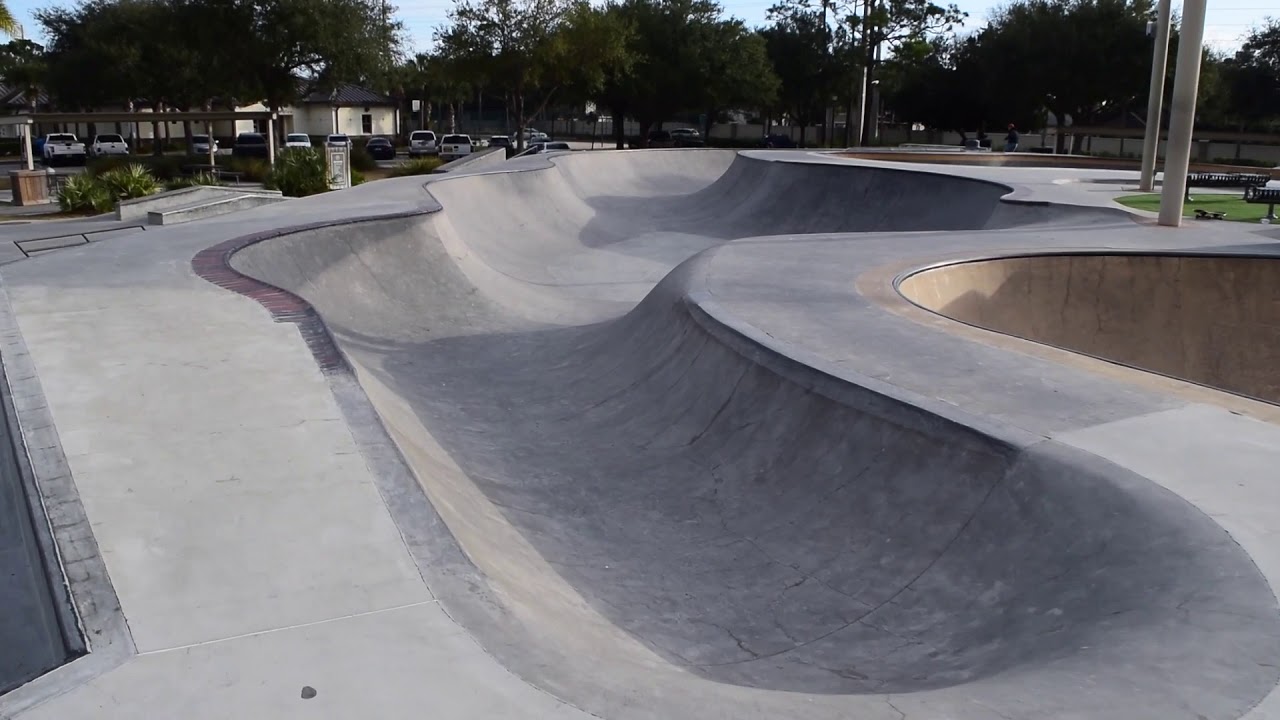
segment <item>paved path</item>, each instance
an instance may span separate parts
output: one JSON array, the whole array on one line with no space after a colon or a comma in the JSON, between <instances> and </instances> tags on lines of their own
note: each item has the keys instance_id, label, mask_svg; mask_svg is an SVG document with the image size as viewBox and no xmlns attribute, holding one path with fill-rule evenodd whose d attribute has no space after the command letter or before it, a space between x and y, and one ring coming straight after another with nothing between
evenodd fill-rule
<instances>
[{"instance_id":1,"label":"paved path","mask_svg":"<svg viewBox=\"0 0 1280 720\"><path fill-rule=\"evenodd\" d=\"M947 174L1013 184L1015 200L1065 202L1078 208L996 203L1004 188L946 177L850 172L847 162L801 153L706 152L583 154L512 165L532 172L436 180L441 212L413 178L51 253L0 271L135 650L85 683L72 665L0 700L0 710L26 718L105 717L613 717L1240 717L1275 685L1280 625L1270 587L1280 581L1272 475L1280 439L1271 407L965 334L894 299L894 273L938 258L1046 247L1251 248L1274 241L1275 228L1204 226L1167 232L1126 220L1084 173L964 169ZM287 298L263 296L282 324L253 300L196 277L190 259L209 246L285 225L346 221L359 216L385 219L267 240L236 255L237 268L293 289L316 305L355 371L321 371L313 354L323 341ZM431 506L390 444L393 439L424 484ZM905 506L896 493L949 502ZM1253 715L1274 717L1269 699Z\"/></svg>"}]
</instances>

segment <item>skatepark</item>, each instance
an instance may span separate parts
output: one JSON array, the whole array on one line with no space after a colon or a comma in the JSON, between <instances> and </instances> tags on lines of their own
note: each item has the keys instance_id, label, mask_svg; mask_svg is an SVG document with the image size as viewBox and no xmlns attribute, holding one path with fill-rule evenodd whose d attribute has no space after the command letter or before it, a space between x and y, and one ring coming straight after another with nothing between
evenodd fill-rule
<instances>
[{"instance_id":1,"label":"skatepark","mask_svg":"<svg viewBox=\"0 0 1280 720\"><path fill-rule=\"evenodd\" d=\"M12 418L55 545L33 556L57 569L75 612L57 615L58 597L27 601L26 632L65 649L66 663L0 696L0 718L202 717L909 718L1280 718L1280 583L1276 332L1276 226L1207 222L1168 228L1112 202L1136 172L1082 168L946 166L795 151L651 150L543 155L431 178L392 180L35 256L1 266L0 339Z\"/></svg>"}]
</instances>

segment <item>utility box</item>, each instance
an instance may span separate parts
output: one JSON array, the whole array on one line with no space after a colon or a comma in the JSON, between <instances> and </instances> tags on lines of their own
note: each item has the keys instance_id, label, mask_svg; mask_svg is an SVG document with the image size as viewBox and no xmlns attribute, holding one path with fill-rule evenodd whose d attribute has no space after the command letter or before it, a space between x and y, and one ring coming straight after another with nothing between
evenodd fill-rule
<instances>
[{"instance_id":1,"label":"utility box","mask_svg":"<svg viewBox=\"0 0 1280 720\"><path fill-rule=\"evenodd\" d=\"M326 144L324 150L329 179L329 189L334 190L343 189L351 187L350 162L350 150L346 144Z\"/></svg>"},{"instance_id":2,"label":"utility box","mask_svg":"<svg viewBox=\"0 0 1280 720\"><path fill-rule=\"evenodd\" d=\"M9 172L13 198L13 206L25 206L45 204L50 203L48 173L43 170L15 170Z\"/></svg>"}]
</instances>

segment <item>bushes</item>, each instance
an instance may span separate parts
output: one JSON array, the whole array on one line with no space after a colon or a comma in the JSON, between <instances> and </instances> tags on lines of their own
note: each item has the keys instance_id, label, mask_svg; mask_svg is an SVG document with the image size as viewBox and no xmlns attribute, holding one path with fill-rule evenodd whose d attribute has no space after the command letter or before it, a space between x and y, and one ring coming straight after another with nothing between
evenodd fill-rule
<instances>
[{"instance_id":1,"label":"bushes","mask_svg":"<svg viewBox=\"0 0 1280 720\"><path fill-rule=\"evenodd\" d=\"M277 158L275 166L264 179L265 188L279 190L285 195L292 197L303 197L329 191L328 169L323 155L315 150L298 148L281 153Z\"/></svg>"},{"instance_id":2,"label":"bushes","mask_svg":"<svg viewBox=\"0 0 1280 720\"><path fill-rule=\"evenodd\" d=\"M422 158L411 159L402 164L395 167L390 174L390 177L401 177L430 174L442 165L442 161L437 157L426 157Z\"/></svg>"},{"instance_id":3,"label":"bushes","mask_svg":"<svg viewBox=\"0 0 1280 720\"><path fill-rule=\"evenodd\" d=\"M192 158L180 156L161 156L138 155L134 156L108 156L89 159L87 163L87 171L100 175L130 165L137 165L146 168L155 179L166 181L181 177L183 173L183 166L201 161L197 158Z\"/></svg>"},{"instance_id":4,"label":"bushes","mask_svg":"<svg viewBox=\"0 0 1280 720\"><path fill-rule=\"evenodd\" d=\"M69 177L59 193L58 200L61 210L65 212L86 212L103 213L108 212L113 208L115 200L103 182L90 173L86 172Z\"/></svg>"},{"instance_id":5,"label":"bushes","mask_svg":"<svg viewBox=\"0 0 1280 720\"><path fill-rule=\"evenodd\" d=\"M166 190L173 190L196 186L219 186L223 184L217 175L211 172L201 172L190 176L184 176L170 180L165 183Z\"/></svg>"},{"instance_id":6,"label":"bushes","mask_svg":"<svg viewBox=\"0 0 1280 720\"><path fill-rule=\"evenodd\" d=\"M131 164L99 175L98 180L113 198L123 200L144 197L155 193L160 189L156 179L145 167L137 164Z\"/></svg>"},{"instance_id":7,"label":"bushes","mask_svg":"<svg viewBox=\"0 0 1280 720\"><path fill-rule=\"evenodd\" d=\"M94 213L103 213L111 211L119 200L133 199L152 195L160 189L155 176L141 164L134 163L119 166L104 172L86 171L69 177L59 193L58 200L60 208L65 212Z\"/></svg>"},{"instance_id":8,"label":"bushes","mask_svg":"<svg viewBox=\"0 0 1280 720\"><path fill-rule=\"evenodd\" d=\"M365 148L352 148L350 155L350 164L353 169L362 172L367 172L375 170L378 168L377 162L368 152Z\"/></svg>"},{"instance_id":9,"label":"bushes","mask_svg":"<svg viewBox=\"0 0 1280 720\"><path fill-rule=\"evenodd\" d=\"M362 184L367 181L365 177L359 170L352 169L350 173L350 183L352 187Z\"/></svg>"},{"instance_id":10,"label":"bushes","mask_svg":"<svg viewBox=\"0 0 1280 720\"><path fill-rule=\"evenodd\" d=\"M1275 166L1273 162L1256 160L1248 158L1214 158L1213 163L1218 164L1231 165L1247 167L1256 167L1269 169Z\"/></svg>"},{"instance_id":11,"label":"bushes","mask_svg":"<svg viewBox=\"0 0 1280 720\"><path fill-rule=\"evenodd\" d=\"M219 158L223 167L231 171L241 173L243 180L250 182L265 182L272 168L264 158L238 157L233 156L228 158ZM287 150L277 154L277 166L284 157L293 150Z\"/></svg>"}]
</instances>

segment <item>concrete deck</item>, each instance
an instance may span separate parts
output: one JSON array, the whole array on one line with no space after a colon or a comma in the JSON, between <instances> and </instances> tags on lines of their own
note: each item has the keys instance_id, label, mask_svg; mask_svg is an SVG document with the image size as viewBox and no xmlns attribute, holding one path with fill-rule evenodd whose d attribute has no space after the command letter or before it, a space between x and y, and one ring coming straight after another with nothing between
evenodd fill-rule
<instances>
[{"instance_id":1,"label":"concrete deck","mask_svg":"<svg viewBox=\"0 0 1280 720\"><path fill-rule=\"evenodd\" d=\"M1276 407L956 323L909 304L892 285L903 272L951 259L1065 248L1269 253L1280 229L1216 223L1161 230L1111 206L1119 172L896 166L792 152L651 151L530 158L498 173L391 181L47 254L0 270L42 396L18 411L46 408L58 433L32 468L47 493L64 463L85 519L60 533L94 538L103 570L69 577L87 627L127 621L87 656L0 698L0 715L28 718L176 716L190 717L725 718L1196 718L1279 717L1280 617L1273 589L1280 580Z\"/></svg>"}]
</instances>

